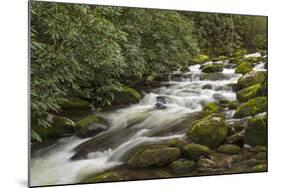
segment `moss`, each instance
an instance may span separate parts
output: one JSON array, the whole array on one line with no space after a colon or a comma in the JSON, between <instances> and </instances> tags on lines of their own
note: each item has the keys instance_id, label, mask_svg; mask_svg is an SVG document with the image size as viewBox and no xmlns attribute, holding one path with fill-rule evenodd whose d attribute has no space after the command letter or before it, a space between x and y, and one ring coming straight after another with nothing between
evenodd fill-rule
<instances>
[{"instance_id":1,"label":"moss","mask_svg":"<svg viewBox=\"0 0 281 188\"><path fill-rule=\"evenodd\" d=\"M260 160L266 160L267 158L267 153L265 152L259 152L255 157L255 159Z\"/></svg>"},{"instance_id":2,"label":"moss","mask_svg":"<svg viewBox=\"0 0 281 188\"><path fill-rule=\"evenodd\" d=\"M230 101L228 106L229 108L229 109L233 110L238 108L239 104L239 101L235 100L236 101Z\"/></svg>"},{"instance_id":3,"label":"moss","mask_svg":"<svg viewBox=\"0 0 281 188\"><path fill-rule=\"evenodd\" d=\"M220 106L224 108L229 106L230 101L226 99L220 99L218 103Z\"/></svg>"},{"instance_id":4,"label":"moss","mask_svg":"<svg viewBox=\"0 0 281 188\"><path fill-rule=\"evenodd\" d=\"M82 180L81 183L94 183L101 182L118 181L123 180L123 179L117 172L113 172L109 171L110 172L106 172L93 177Z\"/></svg>"},{"instance_id":5,"label":"moss","mask_svg":"<svg viewBox=\"0 0 281 188\"><path fill-rule=\"evenodd\" d=\"M232 57L240 58L245 56L247 54L247 50L245 49L239 49L235 51L232 55Z\"/></svg>"},{"instance_id":6,"label":"moss","mask_svg":"<svg viewBox=\"0 0 281 188\"><path fill-rule=\"evenodd\" d=\"M141 94L139 92L132 88L127 86L123 86L121 92L116 95L118 96L116 96L114 101L113 104L120 105L126 105L135 103L139 102L139 101L141 98Z\"/></svg>"},{"instance_id":7,"label":"moss","mask_svg":"<svg viewBox=\"0 0 281 188\"><path fill-rule=\"evenodd\" d=\"M234 118L241 118L249 116L251 116L255 115L259 113L265 112L267 108L267 98L265 97L257 97L255 98L250 100L246 102L241 104L238 108L234 115Z\"/></svg>"},{"instance_id":8,"label":"moss","mask_svg":"<svg viewBox=\"0 0 281 188\"><path fill-rule=\"evenodd\" d=\"M252 71L252 67L253 68L251 63L247 62L240 62L235 71L235 73L240 74L245 74Z\"/></svg>"},{"instance_id":9,"label":"moss","mask_svg":"<svg viewBox=\"0 0 281 188\"><path fill-rule=\"evenodd\" d=\"M267 170L267 165L265 164L258 164L260 165L256 165L252 167L252 171L259 172L266 172Z\"/></svg>"},{"instance_id":10,"label":"moss","mask_svg":"<svg viewBox=\"0 0 281 188\"><path fill-rule=\"evenodd\" d=\"M221 116L217 114L214 114L207 116L204 118L193 124L191 128L189 129L187 134L189 139L196 143L205 145L210 147L213 148L217 147L225 138L227 136L228 130L224 117Z\"/></svg>"},{"instance_id":11,"label":"moss","mask_svg":"<svg viewBox=\"0 0 281 188\"><path fill-rule=\"evenodd\" d=\"M267 76L262 83L261 83L259 88L257 92L257 95L260 96L267 96L267 89L268 91L267 82Z\"/></svg>"},{"instance_id":12,"label":"moss","mask_svg":"<svg viewBox=\"0 0 281 188\"><path fill-rule=\"evenodd\" d=\"M238 146L233 144L226 144L219 146L217 149L218 152L232 155L239 154L241 150L242 149Z\"/></svg>"},{"instance_id":13,"label":"moss","mask_svg":"<svg viewBox=\"0 0 281 188\"><path fill-rule=\"evenodd\" d=\"M213 65L206 65L202 67L202 72L206 73L221 72L223 71L223 65L217 65L211 64Z\"/></svg>"},{"instance_id":14,"label":"moss","mask_svg":"<svg viewBox=\"0 0 281 188\"><path fill-rule=\"evenodd\" d=\"M194 161L188 160L178 160L173 162L168 166L172 169L172 171L177 174L189 173L196 169L196 163Z\"/></svg>"},{"instance_id":15,"label":"moss","mask_svg":"<svg viewBox=\"0 0 281 188\"><path fill-rule=\"evenodd\" d=\"M76 123L76 127L84 127L89 125L93 123L97 123L102 122L102 121L101 117L95 115L91 115L81 120Z\"/></svg>"},{"instance_id":16,"label":"moss","mask_svg":"<svg viewBox=\"0 0 281 188\"><path fill-rule=\"evenodd\" d=\"M257 95L257 93L260 87L260 84L255 84L255 85L245 88L237 92L237 99L242 102L245 102L256 97Z\"/></svg>"},{"instance_id":17,"label":"moss","mask_svg":"<svg viewBox=\"0 0 281 188\"><path fill-rule=\"evenodd\" d=\"M257 145L266 145L267 143L267 120L266 116L257 116L259 117L250 118L247 123L248 125L245 131L245 136L244 143L250 145L254 146Z\"/></svg>"},{"instance_id":18,"label":"moss","mask_svg":"<svg viewBox=\"0 0 281 188\"><path fill-rule=\"evenodd\" d=\"M169 144L171 147L175 147L180 149L181 153L183 151L184 147L186 144L182 139L175 138L171 140L170 140Z\"/></svg>"},{"instance_id":19,"label":"moss","mask_svg":"<svg viewBox=\"0 0 281 188\"><path fill-rule=\"evenodd\" d=\"M235 58L233 57L229 59L229 63L236 64L237 64L241 61L240 60L239 58Z\"/></svg>"},{"instance_id":20,"label":"moss","mask_svg":"<svg viewBox=\"0 0 281 188\"><path fill-rule=\"evenodd\" d=\"M198 160L201 156L205 156L209 154L211 150L210 149L210 148L204 145L197 144L191 143L193 144L189 144L184 147L184 156L189 159L191 159Z\"/></svg>"},{"instance_id":21,"label":"moss","mask_svg":"<svg viewBox=\"0 0 281 188\"><path fill-rule=\"evenodd\" d=\"M241 60L244 61L246 61L252 63L256 63L264 61L265 60L261 57L245 57Z\"/></svg>"},{"instance_id":22,"label":"moss","mask_svg":"<svg viewBox=\"0 0 281 188\"><path fill-rule=\"evenodd\" d=\"M179 158L180 154L180 150L178 148L170 147L162 145L151 145L153 146L148 146L143 148L139 150L131 156L127 162L129 166L134 167L143 167L160 166L164 166L169 163Z\"/></svg>"},{"instance_id":23,"label":"moss","mask_svg":"<svg viewBox=\"0 0 281 188\"><path fill-rule=\"evenodd\" d=\"M46 127L40 126L34 121L32 121L32 130L44 140L45 139L58 138L62 137L66 135L70 135L74 134L74 129L75 123L71 120L65 117L57 116L53 115L49 115L49 117L48 118L51 126L50 127Z\"/></svg>"},{"instance_id":24,"label":"moss","mask_svg":"<svg viewBox=\"0 0 281 188\"><path fill-rule=\"evenodd\" d=\"M208 103L204 106L204 107L201 113L201 114L205 116L205 115L209 115L210 114L219 112L220 109L218 105L212 102Z\"/></svg>"},{"instance_id":25,"label":"moss","mask_svg":"<svg viewBox=\"0 0 281 188\"><path fill-rule=\"evenodd\" d=\"M209 60L209 56L205 55L198 55L196 56L192 59L190 64L194 65L195 64L202 64L208 61Z\"/></svg>"},{"instance_id":26,"label":"moss","mask_svg":"<svg viewBox=\"0 0 281 188\"><path fill-rule=\"evenodd\" d=\"M244 75L240 78L239 79L237 85L238 90L240 90L251 86L257 84L262 83L266 77L266 72L262 71L254 71L250 72Z\"/></svg>"}]
</instances>

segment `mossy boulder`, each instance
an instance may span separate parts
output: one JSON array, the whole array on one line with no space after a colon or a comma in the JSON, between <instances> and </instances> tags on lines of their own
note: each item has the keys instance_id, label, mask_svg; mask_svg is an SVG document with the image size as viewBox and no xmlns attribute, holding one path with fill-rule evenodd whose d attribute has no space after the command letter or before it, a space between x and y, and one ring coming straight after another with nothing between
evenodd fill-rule
<instances>
[{"instance_id":1,"label":"mossy boulder","mask_svg":"<svg viewBox=\"0 0 281 188\"><path fill-rule=\"evenodd\" d=\"M239 79L237 85L238 90L239 90L249 87L253 85L258 84L263 82L266 76L266 72L262 71L252 71L244 75L240 78Z\"/></svg>"},{"instance_id":2,"label":"mossy boulder","mask_svg":"<svg viewBox=\"0 0 281 188\"><path fill-rule=\"evenodd\" d=\"M249 62L240 62L235 71L235 73L240 74L245 74L252 71L253 67L251 63Z\"/></svg>"},{"instance_id":3,"label":"mossy boulder","mask_svg":"<svg viewBox=\"0 0 281 188\"><path fill-rule=\"evenodd\" d=\"M264 58L262 57L244 57L242 60L242 61L246 61L252 63L256 63L264 61Z\"/></svg>"},{"instance_id":4,"label":"mossy boulder","mask_svg":"<svg viewBox=\"0 0 281 188\"><path fill-rule=\"evenodd\" d=\"M147 146L143 148L142 148L133 154L129 159L127 163L129 166L134 167L141 167L164 166L179 158L180 154L180 149L174 147L170 147L163 145L150 145L152 146Z\"/></svg>"},{"instance_id":5,"label":"mossy boulder","mask_svg":"<svg viewBox=\"0 0 281 188\"><path fill-rule=\"evenodd\" d=\"M225 122L225 118L221 115L216 114L212 114L203 118L197 122L193 124L191 128L189 129L187 134L189 139L193 141L195 143L202 144L207 146L213 148L217 147L226 137L228 132L228 128Z\"/></svg>"},{"instance_id":6,"label":"mossy boulder","mask_svg":"<svg viewBox=\"0 0 281 188\"><path fill-rule=\"evenodd\" d=\"M245 130L245 136L244 143L252 146L261 145L266 145L267 143L267 117L264 115L262 116L255 117L248 119L247 125L248 123L248 125Z\"/></svg>"},{"instance_id":7,"label":"mossy boulder","mask_svg":"<svg viewBox=\"0 0 281 188\"><path fill-rule=\"evenodd\" d=\"M236 58L240 58L245 56L247 54L247 50L245 49L237 49L231 56Z\"/></svg>"},{"instance_id":8,"label":"mossy boulder","mask_svg":"<svg viewBox=\"0 0 281 188\"><path fill-rule=\"evenodd\" d=\"M229 103L232 102L226 99L220 99L218 102L219 106L223 107L224 108L229 106Z\"/></svg>"},{"instance_id":9,"label":"mossy boulder","mask_svg":"<svg viewBox=\"0 0 281 188\"><path fill-rule=\"evenodd\" d=\"M88 137L92 137L108 129L109 126L108 125L106 121L102 118L98 116L94 115L90 115L83 119L82 119L76 123L75 130L75 134L79 137L84 138Z\"/></svg>"},{"instance_id":10,"label":"mossy boulder","mask_svg":"<svg viewBox=\"0 0 281 188\"><path fill-rule=\"evenodd\" d=\"M257 172L266 172L267 170L267 165L265 164L259 164L257 165L256 165L252 167L252 171Z\"/></svg>"},{"instance_id":11,"label":"mossy boulder","mask_svg":"<svg viewBox=\"0 0 281 188\"><path fill-rule=\"evenodd\" d=\"M210 65L206 65L202 67L202 72L207 73L222 72L223 70L223 65L217 64L208 64Z\"/></svg>"},{"instance_id":12,"label":"mossy boulder","mask_svg":"<svg viewBox=\"0 0 281 188\"><path fill-rule=\"evenodd\" d=\"M241 152L241 148L239 146L232 144L226 144L219 146L217 149L217 151L221 153L233 155L238 154Z\"/></svg>"},{"instance_id":13,"label":"mossy boulder","mask_svg":"<svg viewBox=\"0 0 281 188\"><path fill-rule=\"evenodd\" d=\"M243 89L237 92L237 99L242 102L245 102L256 97L257 95L257 93L260 87L260 84L256 84L254 85L253 85L249 87Z\"/></svg>"},{"instance_id":14,"label":"mossy boulder","mask_svg":"<svg viewBox=\"0 0 281 188\"><path fill-rule=\"evenodd\" d=\"M200 157L208 155L210 152L211 151L210 148L204 145L192 143L191 144L187 144L184 148L184 156L188 159L198 160Z\"/></svg>"},{"instance_id":15,"label":"mossy boulder","mask_svg":"<svg viewBox=\"0 0 281 188\"><path fill-rule=\"evenodd\" d=\"M267 82L267 76L262 83L261 82L260 86L257 91L257 96L267 96L267 89L268 91Z\"/></svg>"},{"instance_id":16,"label":"mossy boulder","mask_svg":"<svg viewBox=\"0 0 281 188\"><path fill-rule=\"evenodd\" d=\"M62 110L73 109L89 109L90 111L90 103L87 101L77 98L68 98L61 101L59 105L61 106Z\"/></svg>"},{"instance_id":17,"label":"mossy boulder","mask_svg":"<svg viewBox=\"0 0 281 188\"><path fill-rule=\"evenodd\" d=\"M267 98L265 97L257 97L255 98L250 100L246 102L241 104L237 109L237 110L234 115L234 118L241 118L249 116L253 116L259 113L265 112L267 109Z\"/></svg>"},{"instance_id":18,"label":"mossy boulder","mask_svg":"<svg viewBox=\"0 0 281 188\"><path fill-rule=\"evenodd\" d=\"M237 109L240 103L238 102L240 101L235 100L234 101L230 101L228 105L228 108L232 110Z\"/></svg>"},{"instance_id":19,"label":"mossy boulder","mask_svg":"<svg viewBox=\"0 0 281 188\"><path fill-rule=\"evenodd\" d=\"M182 174L189 173L196 169L196 163L194 161L188 160L179 160L172 162L169 166L172 170L172 171L177 174Z\"/></svg>"},{"instance_id":20,"label":"mossy boulder","mask_svg":"<svg viewBox=\"0 0 281 188\"><path fill-rule=\"evenodd\" d=\"M266 160L267 158L267 153L265 152L259 152L255 157L255 159L260 160Z\"/></svg>"},{"instance_id":21,"label":"mossy boulder","mask_svg":"<svg viewBox=\"0 0 281 188\"><path fill-rule=\"evenodd\" d=\"M74 133L75 122L65 117L58 116L49 114L47 118L47 120L51 126L47 127L41 126L39 126L35 120L32 120L31 125L33 132L35 132L43 139L59 138L64 136L73 135Z\"/></svg>"},{"instance_id":22,"label":"mossy boulder","mask_svg":"<svg viewBox=\"0 0 281 188\"><path fill-rule=\"evenodd\" d=\"M203 116L219 112L220 109L218 105L212 102L210 102L206 104L203 109L201 113L202 116L203 114Z\"/></svg>"},{"instance_id":23,"label":"mossy boulder","mask_svg":"<svg viewBox=\"0 0 281 188\"><path fill-rule=\"evenodd\" d=\"M209 60L209 56L208 55L204 55L200 54L202 55L198 55L193 58L190 63L192 65L198 64L202 64L208 61Z\"/></svg>"},{"instance_id":24,"label":"mossy boulder","mask_svg":"<svg viewBox=\"0 0 281 188\"><path fill-rule=\"evenodd\" d=\"M183 140L178 138L175 138L169 141L169 146L179 148L182 153L186 144Z\"/></svg>"},{"instance_id":25,"label":"mossy boulder","mask_svg":"<svg viewBox=\"0 0 281 188\"><path fill-rule=\"evenodd\" d=\"M93 177L87 178L81 181L81 183L94 183L103 182L120 181L125 179L121 177L118 173L113 171L108 171L110 172L105 172L101 174L97 175Z\"/></svg>"},{"instance_id":26,"label":"mossy boulder","mask_svg":"<svg viewBox=\"0 0 281 188\"><path fill-rule=\"evenodd\" d=\"M123 86L121 91L122 92L118 93L113 102L113 104L118 105L125 105L137 103L139 102L141 98L141 94L139 92L132 88L127 86Z\"/></svg>"}]
</instances>

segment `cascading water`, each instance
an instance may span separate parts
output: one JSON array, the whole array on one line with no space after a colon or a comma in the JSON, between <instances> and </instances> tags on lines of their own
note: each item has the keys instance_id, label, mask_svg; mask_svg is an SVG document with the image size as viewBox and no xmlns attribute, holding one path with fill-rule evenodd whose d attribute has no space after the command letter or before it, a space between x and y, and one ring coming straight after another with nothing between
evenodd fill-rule
<instances>
[{"instance_id":1,"label":"cascading water","mask_svg":"<svg viewBox=\"0 0 281 188\"><path fill-rule=\"evenodd\" d=\"M186 130L188 125L180 123L189 116L192 120L192 115L201 111L204 104L215 101L219 99L236 100L236 94L232 90L230 85L236 83L241 75L234 73L235 69L224 69L222 73L214 73L206 74L201 72L200 65L195 65L190 67L190 72L184 73L171 73L169 82L162 82L163 86L146 93L140 103L121 109L110 112L100 114L110 123L110 129L101 133L93 138L81 139L74 136L61 139L47 148L36 151L32 156L31 163L31 185L66 184L79 182L84 177L90 174L98 173L118 166L124 163L129 152L142 145L149 143L157 143L166 141L172 138L180 138L185 136ZM85 158L78 160L69 160L76 154L86 149ZM255 66L254 70L264 70L262 63ZM172 76L180 74L180 79L173 80ZM218 63L227 64L227 62L215 62ZM214 62L206 62L209 64Z\"/></svg>"}]
</instances>

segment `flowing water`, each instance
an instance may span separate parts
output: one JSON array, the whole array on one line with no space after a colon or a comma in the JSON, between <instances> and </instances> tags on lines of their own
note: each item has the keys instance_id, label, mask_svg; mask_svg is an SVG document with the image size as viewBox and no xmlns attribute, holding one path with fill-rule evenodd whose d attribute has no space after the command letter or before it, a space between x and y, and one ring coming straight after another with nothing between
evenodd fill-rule
<instances>
[{"instance_id":1,"label":"flowing water","mask_svg":"<svg viewBox=\"0 0 281 188\"><path fill-rule=\"evenodd\" d=\"M110 129L92 138L82 139L73 136L60 139L54 144L46 148L37 151L33 153L31 161L31 185L69 184L78 182L87 175L101 172L122 165L127 158L128 154L144 144L164 142L172 138L180 138L184 137L187 129L191 126L196 114L202 110L202 106L209 102L213 102L219 99L236 100L236 95L230 85L236 83L241 75L234 73L234 68L224 68L223 73L212 73L206 74L201 72L200 65L195 65L190 67L191 71L186 73L174 72L169 75L170 81L166 82L162 82L163 86L152 90L151 92L145 94L141 101L137 104L132 105L126 108L100 114L110 123ZM255 66L255 70L263 70L264 64L261 63ZM228 111L230 119L234 111ZM228 64L227 62L215 62L217 63ZM72 157L76 157L76 160L71 160ZM208 61L206 64L213 63Z\"/></svg>"}]
</instances>

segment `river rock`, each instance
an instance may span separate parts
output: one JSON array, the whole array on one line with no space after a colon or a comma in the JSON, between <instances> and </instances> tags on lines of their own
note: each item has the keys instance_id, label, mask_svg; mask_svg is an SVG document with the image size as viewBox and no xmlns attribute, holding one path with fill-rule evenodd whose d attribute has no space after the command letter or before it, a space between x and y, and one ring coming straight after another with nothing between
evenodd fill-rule
<instances>
[{"instance_id":1,"label":"river rock","mask_svg":"<svg viewBox=\"0 0 281 188\"><path fill-rule=\"evenodd\" d=\"M222 115L218 114L213 114L203 118L197 122L193 124L191 128L189 129L187 134L189 139L193 141L195 143L202 144L210 147L213 148L217 147L226 137L228 132L228 128L225 122L225 118Z\"/></svg>"},{"instance_id":2,"label":"river rock","mask_svg":"<svg viewBox=\"0 0 281 188\"><path fill-rule=\"evenodd\" d=\"M252 71L253 67L251 63L249 62L240 62L235 71L236 74L245 74Z\"/></svg>"},{"instance_id":3,"label":"river rock","mask_svg":"<svg viewBox=\"0 0 281 188\"><path fill-rule=\"evenodd\" d=\"M208 115L219 112L220 109L218 105L212 102L210 102L206 104L203 109L201 113L201 115L206 116L204 115Z\"/></svg>"},{"instance_id":4,"label":"river rock","mask_svg":"<svg viewBox=\"0 0 281 188\"><path fill-rule=\"evenodd\" d=\"M238 58L244 57L247 53L247 50L245 49L239 49L235 51L231 56L231 57Z\"/></svg>"},{"instance_id":5,"label":"river rock","mask_svg":"<svg viewBox=\"0 0 281 188\"><path fill-rule=\"evenodd\" d=\"M132 88L127 86L122 86L122 90L118 93L113 102L114 105L127 105L129 104L138 103L141 98L141 94L139 92Z\"/></svg>"},{"instance_id":6,"label":"river rock","mask_svg":"<svg viewBox=\"0 0 281 188\"><path fill-rule=\"evenodd\" d=\"M207 84L203 86L202 89L212 89L212 85L211 84Z\"/></svg>"},{"instance_id":7,"label":"river rock","mask_svg":"<svg viewBox=\"0 0 281 188\"><path fill-rule=\"evenodd\" d=\"M261 83L266 77L266 72L264 71L252 71L244 75L240 78L239 79L237 85L238 90L240 90L251 86L257 84Z\"/></svg>"},{"instance_id":8,"label":"river rock","mask_svg":"<svg viewBox=\"0 0 281 188\"><path fill-rule=\"evenodd\" d=\"M236 144L242 146L243 144L244 138L244 134L240 133L236 133L232 135L228 137L227 136L225 143L230 144Z\"/></svg>"},{"instance_id":9,"label":"river rock","mask_svg":"<svg viewBox=\"0 0 281 188\"><path fill-rule=\"evenodd\" d=\"M237 92L237 99L242 102L245 102L256 97L257 95L257 93L260 87L260 84L256 84L254 85L253 85L249 87L243 89Z\"/></svg>"},{"instance_id":10,"label":"river rock","mask_svg":"<svg viewBox=\"0 0 281 188\"><path fill-rule=\"evenodd\" d=\"M188 160L179 160L172 162L169 166L172 170L172 171L177 174L182 174L189 173L196 169L196 163L194 161Z\"/></svg>"},{"instance_id":11,"label":"river rock","mask_svg":"<svg viewBox=\"0 0 281 188\"><path fill-rule=\"evenodd\" d=\"M248 125L245 131L245 138L244 143L252 146L259 145L266 145L267 143L267 118L264 114L264 116L253 117L253 118L248 119Z\"/></svg>"},{"instance_id":12,"label":"river rock","mask_svg":"<svg viewBox=\"0 0 281 188\"><path fill-rule=\"evenodd\" d=\"M241 104L238 108L234 115L234 118L242 118L244 117L256 115L256 114L264 112L267 110L267 98L265 97L257 97L255 98L250 100L246 102Z\"/></svg>"},{"instance_id":13,"label":"river rock","mask_svg":"<svg viewBox=\"0 0 281 188\"><path fill-rule=\"evenodd\" d=\"M255 157L255 159L260 160L267 160L267 153L265 152L259 152Z\"/></svg>"},{"instance_id":14,"label":"river rock","mask_svg":"<svg viewBox=\"0 0 281 188\"><path fill-rule=\"evenodd\" d=\"M68 98L63 100L58 104L61 106L62 110L75 109L86 109L90 110L90 103L87 101L77 98Z\"/></svg>"},{"instance_id":15,"label":"river rock","mask_svg":"<svg viewBox=\"0 0 281 188\"><path fill-rule=\"evenodd\" d=\"M217 149L217 151L221 153L233 155L238 154L240 153L241 149L239 146L232 144L226 144L219 146Z\"/></svg>"},{"instance_id":16,"label":"river rock","mask_svg":"<svg viewBox=\"0 0 281 188\"><path fill-rule=\"evenodd\" d=\"M109 127L106 121L101 118L101 117L95 115L91 115L77 122L75 128L75 134L79 137L84 138L88 137L92 137L108 129Z\"/></svg>"},{"instance_id":17,"label":"river rock","mask_svg":"<svg viewBox=\"0 0 281 188\"><path fill-rule=\"evenodd\" d=\"M252 171L257 172L266 172L267 170L267 165L265 164L258 164L260 165L256 165L252 167Z\"/></svg>"},{"instance_id":18,"label":"river rock","mask_svg":"<svg viewBox=\"0 0 281 188\"><path fill-rule=\"evenodd\" d=\"M216 65L212 64L214 65L209 64L211 65L206 65L202 67L202 72L207 73L222 72L223 70L223 65Z\"/></svg>"},{"instance_id":19,"label":"river rock","mask_svg":"<svg viewBox=\"0 0 281 188\"><path fill-rule=\"evenodd\" d=\"M175 139L171 139L169 142L169 146L179 148L182 153L184 150L184 148L186 144L183 140L178 138L173 138Z\"/></svg>"},{"instance_id":20,"label":"river rock","mask_svg":"<svg viewBox=\"0 0 281 188\"><path fill-rule=\"evenodd\" d=\"M163 145L152 145L143 148L139 150L130 157L127 163L129 166L134 167L143 167L160 166L164 166L169 163L179 158L180 154L180 149L174 147L170 147Z\"/></svg>"},{"instance_id":21,"label":"river rock","mask_svg":"<svg viewBox=\"0 0 281 188\"><path fill-rule=\"evenodd\" d=\"M127 179L123 177L117 172L115 171L108 171L110 172L105 172L101 174L97 175L93 177L87 178L81 181L81 183L93 183L104 182L119 181Z\"/></svg>"},{"instance_id":22,"label":"river rock","mask_svg":"<svg viewBox=\"0 0 281 188\"><path fill-rule=\"evenodd\" d=\"M200 161L197 162L197 164L198 167L207 168L215 168L216 166L215 162L213 160L206 158L202 158L198 160Z\"/></svg>"},{"instance_id":23,"label":"river rock","mask_svg":"<svg viewBox=\"0 0 281 188\"><path fill-rule=\"evenodd\" d=\"M192 60L191 59L190 65L201 64L202 64L208 61L209 60L209 56L200 54L200 55L195 56Z\"/></svg>"},{"instance_id":24,"label":"river rock","mask_svg":"<svg viewBox=\"0 0 281 188\"><path fill-rule=\"evenodd\" d=\"M239 105L239 101L237 100L233 100L235 101L230 101L228 105L228 108L232 110L237 109Z\"/></svg>"},{"instance_id":25,"label":"river rock","mask_svg":"<svg viewBox=\"0 0 281 188\"><path fill-rule=\"evenodd\" d=\"M256 94L258 95L256 96L267 96L267 89L268 91L267 82L267 76L262 83L261 83L259 88L258 89Z\"/></svg>"},{"instance_id":26,"label":"river rock","mask_svg":"<svg viewBox=\"0 0 281 188\"><path fill-rule=\"evenodd\" d=\"M191 143L192 144L187 144L184 148L184 155L187 159L191 159L198 160L200 157L208 155L210 152L211 151L210 148L204 145L197 144Z\"/></svg>"}]
</instances>

